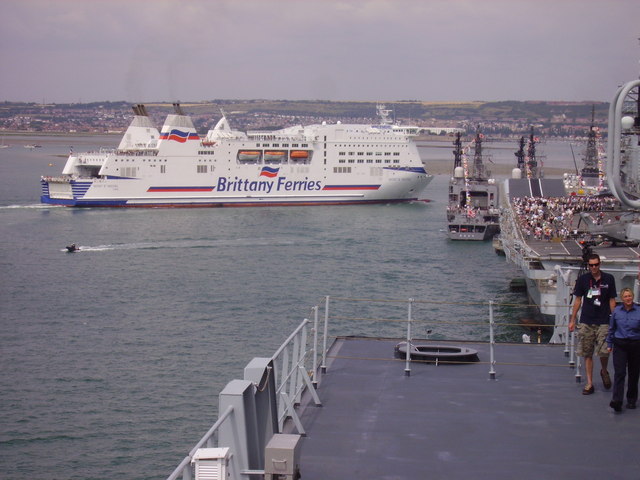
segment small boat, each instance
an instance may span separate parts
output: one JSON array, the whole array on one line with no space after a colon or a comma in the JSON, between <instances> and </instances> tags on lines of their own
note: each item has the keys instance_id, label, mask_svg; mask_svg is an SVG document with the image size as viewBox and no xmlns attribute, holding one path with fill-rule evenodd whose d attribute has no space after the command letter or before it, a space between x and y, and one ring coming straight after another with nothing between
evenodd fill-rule
<instances>
[{"instance_id":1,"label":"small boat","mask_svg":"<svg viewBox=\"0 0 640 480\"><path fill-rule=\"evenodd\" d=\"M242 162L256 162L260 159L261 153L261 151L246 151L242 150L238 152L238 160Z\"/></svg>"},{"instance_id":2,"label":"small boat","mask_svg":"<svg viewBox=\"0 0 640 480\"><path fill-rule=\"evenodd\" d=\"M264 159L265 163L280 163L286 160L286 152L284 151L265 151L264 155Z\"/></svg>"},{"instance_id":3,"label":"small boat","mask_svg":"<svg viewBox=\"0 0 640 480\"><path fill-rule=\"evenodd\" d=\"M66 247L68 253L72 253L80 250L80 249L75 243L67 246Z\"/></svg>"}]
</instances>

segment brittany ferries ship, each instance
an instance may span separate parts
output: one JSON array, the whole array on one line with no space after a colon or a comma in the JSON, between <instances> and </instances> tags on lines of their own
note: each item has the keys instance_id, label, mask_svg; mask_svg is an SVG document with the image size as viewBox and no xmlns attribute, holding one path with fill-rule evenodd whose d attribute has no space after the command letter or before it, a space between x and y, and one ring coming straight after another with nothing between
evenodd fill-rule
<instances>
[{"instance_id":1,"label":"brittany ferries ship","mask_svg":"<svg viewBox=\"0 0 640 480\"><path fill-rule=\"evenodd\" d=\"M134 106L134 118L116 150L70 154L61 176L41 178L42 203L81 207L211 207L234 206L325 205L406 202L417 200L433 177L426 172L412 137L418 129L396 126L384 121L380 125L328 124L297 126L269 132L243 132L232 130L224 114L215 127L202 137L197 133L191 118L185 115L179 104L174 104L175 113L168 115L161 130L154 127L143 104Z\"/></svg>"}]
</instances>

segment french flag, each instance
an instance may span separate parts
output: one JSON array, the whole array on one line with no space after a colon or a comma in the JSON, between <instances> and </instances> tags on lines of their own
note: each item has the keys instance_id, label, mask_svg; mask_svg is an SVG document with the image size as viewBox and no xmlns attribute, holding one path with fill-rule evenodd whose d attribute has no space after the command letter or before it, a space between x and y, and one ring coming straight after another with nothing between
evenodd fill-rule
<instances>
[{"instance_id":1,"label":"french flag","mask_svg":"<svg viewBox=\"0 0 640 480\"><path fill-rule=\"evenodd\" d=\"M273 178L277 176L279 171L279 168L274 168L266 166L261 169L260 176L265 176L269 178Z\"/></svg>"}]
</instances>

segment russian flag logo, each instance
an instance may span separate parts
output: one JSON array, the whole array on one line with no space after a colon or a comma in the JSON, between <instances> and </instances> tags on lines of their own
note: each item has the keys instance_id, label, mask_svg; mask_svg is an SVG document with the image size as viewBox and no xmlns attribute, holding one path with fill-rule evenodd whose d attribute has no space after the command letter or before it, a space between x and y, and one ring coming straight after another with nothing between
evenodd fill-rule
<instances>
[{"instance_id":1,"label":"russian flag logo","mask_svg":"<svg viewBox=\"0 0 640 480\"><path fill-rule=\"evenodd\" d=\"M269 178L273 178L278 176L279 168L274 168L266 166L261 169L260 176L265 176Z\"/></svg>"}]
</instances>

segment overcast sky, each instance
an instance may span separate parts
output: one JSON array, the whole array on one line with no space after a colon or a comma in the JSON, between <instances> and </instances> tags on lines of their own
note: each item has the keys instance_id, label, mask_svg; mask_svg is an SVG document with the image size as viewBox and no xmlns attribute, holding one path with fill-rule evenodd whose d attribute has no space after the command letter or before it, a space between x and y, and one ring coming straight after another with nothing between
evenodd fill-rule
<instances>
[{"instance_id":1,"label":"overcast sky","mask_svg":"<svg viewBox=\"0 0 640 480\"><path fill-rule=\"evenodd\" d=\"M136 102L224 99L279 99L392 101L397 100L448 101L541 100L610 101L618 85L640 75L640 0L161 0L1 0L0 5L0 100L66 103L110 100Z\"/></svg>"}]
</instances>

